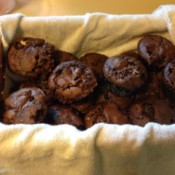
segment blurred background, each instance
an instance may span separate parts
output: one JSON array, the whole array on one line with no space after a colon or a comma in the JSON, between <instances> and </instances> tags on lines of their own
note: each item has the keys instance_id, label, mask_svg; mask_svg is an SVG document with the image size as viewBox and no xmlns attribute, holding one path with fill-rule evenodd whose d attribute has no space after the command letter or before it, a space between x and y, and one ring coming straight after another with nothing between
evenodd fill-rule
<instances>
[{"instance_id":1,"label":"blurred background","mask_svg":"<svg viewBox=\"0 0 175 175\"><path fill-rule=\"evenodd\" d=\"M146 14L151 13L161 5L171 4L175 4L175 0L145 0L147 1L139 0L96 0L98 1L90 0L0 0L0 13L1 15L5 13L23 13L26 15L30 16L61 15L81 15L90 12L101 12L115 14ZM3 8L7 8L4 11Z\"/></svg>"}]
</instances>

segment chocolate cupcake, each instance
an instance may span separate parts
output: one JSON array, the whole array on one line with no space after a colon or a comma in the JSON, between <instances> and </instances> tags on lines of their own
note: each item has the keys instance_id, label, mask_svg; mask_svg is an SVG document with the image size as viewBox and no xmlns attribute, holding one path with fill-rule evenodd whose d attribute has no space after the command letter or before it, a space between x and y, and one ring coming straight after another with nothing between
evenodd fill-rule
<instances>
[{"instance_id":1,"label":"chocolate cupcake","mask_svg":"<svg viewBox=\"0 0 175 175\"><path fill-rule=\"evenodd\" d=\"M147 76L147 71L145 67L139 59L139 58L138 54L131 52L133 53L128 52L130 53L125 53L114 57L108 58L106 62L105 63L103 70L105 78L106 78L107 84L108 89L113 93L120 96L129 96L133 94L133 93L144 85L147 80L148 74Z\"/></svg>"},{"instance_id":2,"label":"chocolate cupcake","mask_svg":"<svg viewBox=\"0 0 175 175\"><path fill-rule=\"evenodd\" d=\"M60 64L55 68L50 76L48 81L49 87L53 93L55 97L56 98L61 102L65 104L66 104L78 101L86 97L93 92L94 88L97 86L97 82L93 72L90 68L81 62L79 61L73 60L75 61L70 61L64 62Z\"/></svg>"},{"instance_id":3,"label":"chocolate cupcake","mask_svg":"<svg viewBox=\"0 0 175 175\"><path fill-rule=\"evenodd\" d=\"M175 99L175 60L172 60L174 61L168 63L164 69L164 76L163 83L166 94L170 97L174 99Z\"/></svg>"},{"instance_id":4,"label":"chocolate cupcake","mask_svg":"<svg viewBox=\"0 0 175 175\"><path fill-rule=\"evenodd\" d=\"M165 67L165 65L173 59L175 58L175 48L172 42L165 38L161 36L155 35L145 35L138 43L138 51L140 56L150 65L154 68L160 69L164 67Z\"/></svg>"},{"instance_id":5,"label":"chocolate cupcake","mask_svg":"<svg viewBox=\"0 0 175 175\"><path fill-rule=\"evenodd\" d=\"M161 124L170 124L174 123L175 115L174 111L165 100L161 99L153 98L149 99L147 99L142 101L136 102L133 104L131 106L129 110L129 119L130 119L132 124L143 126L148 123L151 122L155 122Z\"/></svg>"},{"instance_id":6,"label":"chocolate cupcake","mask_svg":"<svg viewBox=\"0 0 175 175\"><path fill-rule=\"evenodd\" d=\"M8 51L7 57L8 61L8 65L11 71L15 74L28 78L35 78L46 79L52 70L54 65L53 52L54 54L54 46L48 43L46 43L44 39L25 37L24 38L20 38L14 42L11 46Z\"/></svg>"},{"instance_id":7,"label":"chocolate cupcake","mask_svg":"<svg viewBox=\"0 0 175 175\"><path fill-rule=\"evenodd\" d=\"M108 101L110 102L98 104L87 113L84 118L85 127L88 128L92 127L94 124L98 123L102 123L119 124L129 124L129 121L127 115L123 114L119 109L117 105L115 103Z\"/></svg>"},{"instance_id":8,"label":"chocolate cupcake","mask_svg":"<svg viewBox=\"0 0 175 175\"><path fill-rule=\"evenodd\" d=\"M81 57L80 58L81 61L90 67L91 67L91 68L94 72L96 77L99 82L103 80L104 77L103 72L103 67L108 57L105 55L98 53L88 53L86 54Z\"/></svg>"},{"instance_id":9,"label":"chocolate cupcake","mask_svg":"<svg viewBox=\"0 0 175 175\"><path fill-rule=\"evenodd\" d=\"M50 106L48 110L48 112L46 118L46 123L48 123L54 125L67 124L72 125L78 128L79 129L84 129L84 126L82 118L70 107L69 106L57 105L59 104L51 106Z\"/></svg>"},{"instance_id":10,"label":"chocolate cupcake","mask_svg":"<svg viewBox=\"0 0 175 175\"><path fill-rule=\"evenodd\" d=\"M47 111L46 97L42 90L41 90L38 88L23 88L9 95L5 100L5 105L4 103L5 109L5 111L3 115L3 122L7 124L20 124L18 123L29 124L39 123L43 122L45 116Z\"/></svg>"}]
</instances>

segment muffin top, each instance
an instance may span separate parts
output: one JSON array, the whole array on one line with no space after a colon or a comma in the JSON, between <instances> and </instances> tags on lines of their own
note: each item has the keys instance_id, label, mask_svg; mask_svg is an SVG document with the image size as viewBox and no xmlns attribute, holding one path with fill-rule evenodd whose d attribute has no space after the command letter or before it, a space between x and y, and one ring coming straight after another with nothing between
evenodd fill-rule
<instances>
[{"instance_id":1,"label":"muffin top","mask_svg":"<svg viewBox=\"0 0 175 175\"><path fill-rule=\"evenodd\" d=\"M85 126L87 128L91 127L92 126L97 123L102 123L119 124L129 124L129 121L127 115L123 114L121 110L120 110L116 104L111 101L106 102L108 103L100 103L95 106L90 110L87 113L84 118Z\"/></svg>"},{"instance_id":2,"label":"muffin top","mask_svg":"<svg viewBox=\"0 0 175 175\"><path fill-rule=\"evenodd\" d=\"M129 91L134 91L139 88L144 84L147 79L147 71L145 67L139 59L138 54L134 53L125 53L114 57L108 58L106 62L105 63L103 70L105 78L111 83L117 86L125 89Z\"/></svg>"},{"instance_id":3,"label":"muffin top","mask_svg":"<svg viewBox=\"0 0 175 175\"><path fill-rule=\"evenodd\" d=\"M69 61L61 63L55 68L49 78L48 83L49 87L55 96L60 102L65 103L71 103L77 101L86 97L91 93L92 93L94 89L97 85L97 82L93 72L90 68L81 62L79 61L73 60L75 61Z\"/></svg>"},{"instance_id":4,"label":"muffin top","mask_svg":"<svg viewBox=\"0 0 175 175\"><path fill-rule=\"evenodd\" d=\"M148 99L147 99L133 103L130 108L128 114L129 112L129 119L130 119L132 124L143 126L149 122L155 122L161 124L169 124L173 123L175 118L175 114L174 111L166 101L162 99L156 98L150 98Z\"/></svg>"},{"instance_id":5,"label":"muffin top","mask_svg":"<svg viewBox=\"0 0 175 175\"><path fill-rule=\"evenodd\" d=\"M55 125L66 124L72 125L80 129L83 129L84 127L83 121L81 117L70 107L69 106L59 105L58 104L56 105L50 106L48 109L47 117L46 117L48 121L48 123Z\"/></svg>"},{"instance_id":6,"label":"muffin top","mask_svg":"<svg viewBox=\"0 0 175 175\"><path fill-rule=\"evenodd\" d=\"M157 68L161 68L165 67L165 65L173 59L175 58L175 48L171 41L161 36L155 35L145 35L138 43L138 51L140 55L148 64L153 66Z\"/></svg>"},{"instance_id":7,"label":"muffin top","mask_svg":"<svg viewBox=\"0 0 175 175\"><path fill-rule=\"evenodd\" d=\"M105 55L98 53L88 53L86 54L81 57L80 58L81 61L90 67L91 67L92 71L93 70L98 81L102 81L104 77L103 74L103 67L108 57Z\"/></svg>"},{"instance_id":8,"label":"muffin top","mask_svg":"<svg viewBox=\"0 0 175 175\"><path fill-rule=\"evenodd\" d=\"M54 64L54 60L52 56L54 52L54 48L55 47L50 44L46 43L44 39L35 38L25 37L24 38L20 38L14 42L11 46L8 51L7 57L8 61L8 65L10 69L13 73L24 77L31 78L36 78L41 77L42 79L46 79L47 75L52 71Z\"/></svg>"},{"instance_id":9,"label":"muffin top","mask_svg":"<svg viewBox=\"0 0 175 175\"><path fill-rule=\"evenodd\" d=\"M30 80L19 83L19 86L16 87L19 89L33 87L41 89L44 93L46 97L47 101L47 104L51 104L55 102L53 97L52 94L51 90L48 88L48 82L46 81L36 81L38 80L34 81L34 80L29 81Z\"/></svg>"},{"instance_id":10,"label":"muffin top","mask_svg":"<svg viewBox=\"0 0 175 175\"><path fill-rule=\"evenodd\" d=\"M21 123L26 124L30 124L39 123L43 121L47 110L46 97L42 90L38 88L32 87L30 88L23 88L16 91L8 96L5 100L5 105L4 103L5 108L5 112L3 116L3 121L4 123L13 124Z\"/></svg>"}]
</instances>

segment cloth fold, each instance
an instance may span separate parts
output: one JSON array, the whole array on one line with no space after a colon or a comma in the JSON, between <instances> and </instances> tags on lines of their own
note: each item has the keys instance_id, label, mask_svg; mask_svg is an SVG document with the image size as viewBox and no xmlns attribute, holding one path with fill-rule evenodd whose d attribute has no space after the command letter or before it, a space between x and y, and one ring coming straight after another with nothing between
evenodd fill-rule
<instances>
[{"instance_id":1,"label":"cloth fold","mask_svg":"<svg viewBox=\"0 0 175 175\"><path fill-rule=\"evenodd\" d=\"M144 127L129 125L122 125L104 124L100 123L84 131L80 131L74 127L69 125L50 126L46 124L26 125L8 125L0 124L0 174L13 175L27 175L31 174L36 175L40 174L45 175L49 174L54 175L62 174L67 175L99 175L160 175L175 175L175 124L169 125L161 125L153 123L149 123ZM0 17L0 33L4 50L6 52L11 42L15 39L21 36L28 36L44 38L48 42L52 43L58 48L75 54L80 56L88 52L98 52L110 56L119 54L123 52L136 49L138 40L145 34L150 33L161 35L170 39L175 45L175 5L162 6L149 15L117 15L98 13L91 13L81 16L72 16L32 17L27 17L22 14L6 15Z\"/></svg>"},{"instance_id":2,"label":"cloth fold","mask_svg":"<svg viewBox=\"0 0 175 175\"><path fill-rule=\"evenodd\" d=\"M111 56L115 55L128 50L132 50L137 47L137 43L141 36L146 33L153 33L162 34L167 33L167 29L166 20L162 20L161 17L162 15L157 14L143 15L115 15L99 13L88 13L82 16L64 16L60 17L56 16L52 17L26 17L21 14L11 15L6 15L1 17L1 29L3 33L3 43L6 50L13 39L22 35L25 36L41 37L45 38L48 42L52 43L58 48L75 54L79 56L90 51L93 52L99 52Z\"/></svg>"}]
</instances>

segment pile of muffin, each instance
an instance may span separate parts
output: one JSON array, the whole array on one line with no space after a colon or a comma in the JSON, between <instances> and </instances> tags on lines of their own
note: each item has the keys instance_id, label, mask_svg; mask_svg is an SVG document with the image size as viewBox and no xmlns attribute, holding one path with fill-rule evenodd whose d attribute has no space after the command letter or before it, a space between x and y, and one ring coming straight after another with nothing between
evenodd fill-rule
<instances>
[{"instance_id":1,"label":"pile of muffin","mask_svg":"<svg viewBox=\"0 0 175 175\"><path fill-rule=\"evenodd\" d=\"M72 54L61 50L57 50L52 44L46 43L44 39L25 37L15 40L11 45L7 53L7 65L10 71L17 76L22 77L23 81L16 83L8 97L4 100L2 122L8 124L17 124L21 123L25 124L46 123L54 125L65 124L70 124L82 130L89 128L97 123L122 124L130 124L143 126L149 122L156 122L162 124L171 124L175 122L175 109L174 105L175 99L175 47L172 42L161 36L155 35L145 35L140 40L136 51L132 51L111 57L97 53L87 53L79 58Z\"/></svg>"}]
</instances>

